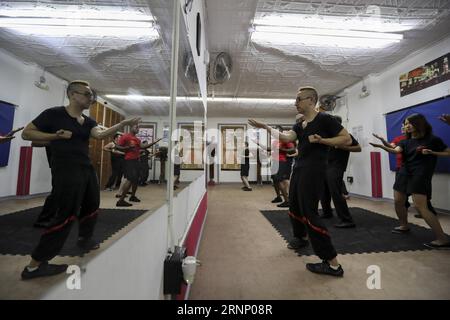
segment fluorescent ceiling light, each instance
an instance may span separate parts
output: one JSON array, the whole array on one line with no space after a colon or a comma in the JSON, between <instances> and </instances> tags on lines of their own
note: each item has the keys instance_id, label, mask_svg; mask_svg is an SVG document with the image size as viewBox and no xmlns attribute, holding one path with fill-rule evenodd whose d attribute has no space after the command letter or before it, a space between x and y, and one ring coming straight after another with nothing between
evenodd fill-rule
<instances>
[{"instance_id":1,"label":"fluorescent ceiling light","mask_svg":"<svg viewBox=\"0 0 450 320\"><path fill-rule=\"evenodd\" d=\"M382 48L394 43L401 41L397 39L378 39L358 38L352 37L330 36L295 34L284 34L281 37L279 32L254 32L252 35L252 41L260 43L266 43L273 44L273 43L285 45L299 45L327 47L332 47L332 46L344 48Z\"/></svg>"},{"instance_id":2,"label":"fluorescent ceiling light","mask_svg":"<svg viewBox=\"0 0 450 320\"><path fill-rule=\"evenodd\" d=\"M424 23L423 19L410 19L399 22L394 20L384 19L376 16L368 17L356 17L352 18L333 16L314 16L290 14L284 14L282 15L268 15L254 20L254 25L279 26L303 27L328 28L344 30L363 30L375 32L399 32L413 29L419 25Z\"/></svg>"},{"instance_id":3,"label":"fluorescent ceiling light","mask_svg":"<svg viewBox=\"0 0 450 320\"><path fill-rule=\"evenodd\" d=\"M54 37L79 36L83 36L87 37L91 36L100 37L146 38L153 39L160 37L158 33L154 28L135 28L113 27L106 27L102 28L94 27L83 27L69 26L65 27L55 26L27 26L19 25L11 28L11 30L25 34L30 35Z\"/></svg>"},{"instance_id":4,"label":"fluorescent ceiling light","mask_svg":"<svg viewBox=\"0 0 450 320\"><path fill-rule=\"evenodd\" d=\"M399 40L403 39L403 35L399 34L390 33L370 32L364 31L342 30L319 28L312 28L290 27L264 26L255 26L255 32L268 33L296 34L303 35L327 36L332 37L360 38L369 39L378 39L395 40Z\"/></svg>"},{"instance_id":5,"label":"fluorescent ceiling light","mask_svg":"<svg viewBox=\"0 0 450 320\"><path fill-rule=\"evenodd\" d=\"M152 22L140 21L112 20L84 19L72 19L50 18L0 18L0 27L33 26L48 26L71 27L114 27L137 28L150 28L153 26Z\"/></svg>"},{"instance_id":6,"label":"fluorescent ceiling light","mask_svg":"<svg viewBox=\"0 0 450 320\"><path fill-rule=\"evenodd\" d=\"M307 45L305 46L333 46L347 48L381 48L398 42L404 38L402 34L382 32L384 23L379 20L370 19L363 21L345 20L341 17L319 17L300 15L273 15L254 20L254 31L252 34L252 41L274 44Z\"/></svg>"},{"instance_id":7,"label":"fluorescent ceiling light","mask_svg":"<svg viewBox=\"0 0 450 320\"><path fill-rule=\"evenodd\" d=\"M88 9L77 6L60 6L51 8L47 7L26 7L16 8L0 7L0 27L7 28L19 32L32 35L47 36L97 36L142 38L140 37L155 38L159 36L155 28L153 28L153 19L150 15L136 11L124 10L120 11L113 7L93 8Z\"/></svg>"},{"instance_id":8,"label":"fluorescent ceiling light","mask_svg":"<svg viewBox=\"0 0 450 320\"><path fill-rule=\"evenodd\" d=\"M221 97L208 97L207 100L210 103L219 102L240 103L263 104L285 104L294 105L296 99L276 99L254 98L243 98ZM121 95L109 94L104 97L117 100L138 101L155 101L168 102L171 98L167 96L156 96L134 95ZM177 97L177 101L184 101L188 102L193 101L202 101L202 98L198 97Z\"/></svg>"},{"instance_id":9,"label":"fluorescent ceiling light","mask_svg":"<svg viewBox=\"0 0 450 320\"><path fill-rule=\"evenodd\" d=\"M152 17L141 12L126 10L120 10L110 11L114 8L108 8L108 10L102 9L89 9L76 6L65 6L57 9L49 8L23 7L25 8L8 8L6 7L0 8L0 16L10 17L31 18L38 18L42 17L70 19L93 19L112 20L153 21Z\"/></svg>"}]
</instances>

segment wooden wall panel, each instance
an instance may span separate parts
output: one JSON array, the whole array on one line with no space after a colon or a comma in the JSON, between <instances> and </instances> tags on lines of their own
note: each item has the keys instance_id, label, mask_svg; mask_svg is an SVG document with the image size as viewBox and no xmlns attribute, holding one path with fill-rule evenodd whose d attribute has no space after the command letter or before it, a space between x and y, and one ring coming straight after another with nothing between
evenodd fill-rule
<instances>
[{"instance_id":1,"label":"wooden wall panel","mask_svg":"<svg viewBox=\"0 0 450 320\"><path fill-rule=\"evenodd\" d=\"M101 173L100 184L102 189L106 184L111 173L111 168L110 153L108 152L103 151L103 147L107 144L112 141L112 138L108 138L103 140L102 147L102 158ZM111 119L113 111L105 106L105 121L104 126L108 128L112 126L112 122Z\"/></svg>"}]
</instances>

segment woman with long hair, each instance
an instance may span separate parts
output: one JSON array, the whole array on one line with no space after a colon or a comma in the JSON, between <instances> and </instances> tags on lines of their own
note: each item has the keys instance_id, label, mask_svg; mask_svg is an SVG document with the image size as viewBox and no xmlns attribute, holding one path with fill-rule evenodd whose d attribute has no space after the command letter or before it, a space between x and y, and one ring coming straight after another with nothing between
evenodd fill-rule
<instances>
[{"instance_id":1,"label":"woman with long hair","mask_svg":"<svg viewBox=\"0 0 450 320\"><path fill-rule=\"evenodd\" d=\"M431 228L435 234L436 240L426 244L427 247L441 249L450 249L450 239L443 231L438 219L429 209L427 205L427 197L431 192L431 182L438 156L450 156L450 150L439 137L433 135L431 126L423 115L419 114L414 114L407 117L404 122L406 139L399 142L395 148L379 144L370 143L375 147L381 148L391 153L397 154L402 153L404 164L400 169L396 178L394 186L394 194L395 208L400 223L399 227L394 228L393 233L409 233L406 209L404 205L408 194L411 194L415 206L426 222Z\"/></svg>"}]
</instances>

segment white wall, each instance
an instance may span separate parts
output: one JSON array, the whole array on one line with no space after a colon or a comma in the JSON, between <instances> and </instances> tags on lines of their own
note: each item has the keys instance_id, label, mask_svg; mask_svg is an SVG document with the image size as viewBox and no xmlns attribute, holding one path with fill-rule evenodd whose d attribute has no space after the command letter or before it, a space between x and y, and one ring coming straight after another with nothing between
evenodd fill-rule
<instances>
[{"instance_id":1,"label":"white wall","mask_svg":"<svg viewBox=\"0 0 450 320\"><path fill-rule=\"evenodd\" d=\"M142 122L152 122L157 124L156 135L157 138L163 137L163 133L164 127L169 127L169 117L141 116ZM193 181L197 178L204 173L204 171L196 170L181 170L180 181L182 182ZM177 128L179 123L190 123L196 121L203 121L203 117L197 116L199 117L176 117ZM154 161L154 166L150 173L150 178L153 179L153 174L155 177L158 180L160 172L160 161ZM159 141L158 145L168 146L168 141L164 140L160 142ZM166 162L166 179L169 171L168 162Z\"/></svg>"},{"instance_id":2,"label":"white wall","mask_svg":"<svg viewBox=\"0 0 450 320\"><path fill-rule=\"evenodd\" d=\"M390 112L445 96L450 94L450 80L400 98L399 75L414 69L443 55L450 51L450 37L439 43L414 54L391 66L379 74L369 76L363 81L372 94L365 98L358 97L361 91L362 82L346 89L339 95L345 95L346 105L337 108L335 113L341 115L345 122L348 116L347 130L352 133L352 127L362 126L364 138L362 142L364 150L358 154L351 154L347 175L354 176L354 184L347 184L350 192L367 196L371 196L370 151L381 151L371 147L368 142L374 141L371 135L374 132L386 136L385 114ZM433 178L433 205L437 208L450 210L450 175L436 173ZM387 153L381 150L382 161L383 198L393 198L392 188L395 176L389 169L389 161Z\"/></svg>"},{"instance_id":3,"label":"white wall","mask_svg":"<svg viewBox=\"0 0 450 320\"><path fill-rule=\"evenodd\" d=\"M34 84L42 74L42 70L39 66L31 64L26 64L7 52L0 51L0 99L7 102L17 105L14 118L14 128L24 126L30 122L40 113L44 110L50 107L59 106L63 105L67 102L65 92L67 86L67 82L47 72L45 73L46 83L49 87L48 91L37 88ZM8 166L0 168L0 197L12 196L16 194L20 154L20 146L31 146L30 142L21 139L19 132L11 143L9 162ZM51 184L50 172L44 148L34 148L30 181L30 194L50 192ZM120 110L108 103L108 106L117 111Z\"/></svg>"},{"instance_id":4,"label":"white wall","mask_svg":"<svg viewBox=\"0 0 450 320\"><path fill-rule=\"evenodd\" d=\"M0 99L10 103L18 105L14 118L14 127L19 127L27 124L46 108L55 106L62 105L64 97L65 83L47 72L45 76L50 89L47 91L37 88L34 84L42 74L42 70L37 66L29 64L25 64L12 56L6 53L0 51L0 88L2 88L0 94ZM15 195L17 186L18 172L21 146L29 146L30 142L22 141L19 132L11 143L9 163L7 167L0 168L0 180L9 182L0 184L0 197ZM33 157L30 186L30 193L37 193L48 192L50 189L50 173L47 160L44 151L35 149L33 153Z\"/></svg>"}]
</instances>

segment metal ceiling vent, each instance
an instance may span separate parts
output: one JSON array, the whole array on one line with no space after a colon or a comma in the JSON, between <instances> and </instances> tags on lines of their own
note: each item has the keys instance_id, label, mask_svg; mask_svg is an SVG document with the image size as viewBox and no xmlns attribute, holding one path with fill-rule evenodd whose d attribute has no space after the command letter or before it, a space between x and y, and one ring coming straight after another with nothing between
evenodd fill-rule
<instances>
[{"instance_id":1,"label":"metal ceiling vent","mask_svg":"<svg viewBox=\"0 0 450 320\"><path fill-rule=\"evenodd\" d=\"M232 70L232 58L228 53L224 52L219 52L215 57L210 63L208 67L208 84L212 84L212 85L224 83L226 81L230 79Z\"/></svg>"},{"instance_id":2,"label":"metal ceiling vent","mask_svg":"<svg viewBox=\"0 0 450 320\"><path fill-rule=\"evenodd\" d=\"M342 97L339 96L331 95L324 95L319 98L320 107L326 111L331 111L335 109L336 105L336 100Z\"/></svg>"}]
</instances>

